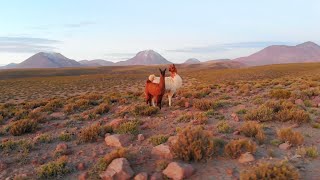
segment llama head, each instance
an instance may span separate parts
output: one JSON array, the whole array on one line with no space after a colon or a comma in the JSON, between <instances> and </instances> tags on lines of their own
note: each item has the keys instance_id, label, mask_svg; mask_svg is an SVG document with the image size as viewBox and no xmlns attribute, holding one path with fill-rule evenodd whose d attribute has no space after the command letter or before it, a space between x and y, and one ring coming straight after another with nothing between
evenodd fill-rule
<instances>
[{"instance_id":1,"label":"llama head","mask_svg":"<svg viewBox=\"0 0 320 180\"><path fill-rule=\"evenodd\" d=\"M173 64L169 66L169 71L172 73L177 73L177 70L174 64Z\"/></svg>"},{"instance_id":2,"label":"llama head","mask_svg":"<svg viewBox=\"0 0 320 180\"><path fill-rule=\"evenodd\" d=\"M161 76L165 77L166 68L163 70L162 71L159 67L159 69Z\"/></svg>"}]
</instances>

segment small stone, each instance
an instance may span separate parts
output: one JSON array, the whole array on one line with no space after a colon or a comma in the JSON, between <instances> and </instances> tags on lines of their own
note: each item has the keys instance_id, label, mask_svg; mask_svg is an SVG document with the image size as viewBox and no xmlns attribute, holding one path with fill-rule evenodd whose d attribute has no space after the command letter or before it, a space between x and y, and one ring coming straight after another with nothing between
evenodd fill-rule
<instances>
[{"instance_id":1,"label":"small stone","mask_svg":"<svg viewBox=\"0 0 320 180\"><path fill-rule=\"evenodd\" d=\"M291 145L289 142L287 142L280 144L279 147L281 150L286 150L290 149Z\"/></svg>"},{"instance_id":2,"label":"small stone","mask_svg":"<svg viewBox=\"0 0 320 180\"><path fill-rule=\"evenodd\" d=\"M134 179L135 180L148 180L148 174L145 172L141 172L135 176Z\"/></svg>"},{"instance_id":3,"label":"small stone","mask_svg":"<svg viewBox=\"0 0 320 180\"><path fill-rule=\"evenodd\" d=\"M112 120L109 124L112 128L116 128L120 126L119 125L123 123L125 120L123 119L116 119Z\"/></svg>"},{"instance_id":4,"label":"small stone","mask_svg":"<svg viewBox=\"0 0 320 180\"><path fill-rule=\"evenodd\" d=\"M226 171L227 175L232 176L233 174L233 169L229 168L227 168Z\"/></svg>"},{"instance_id":5,"label":"small stone","mask_svg":"<svg viewBox=\"0 0 320 180\"><path fill-rule=\"evenodd\" d=\"M178 136L170 136L167 141L168 143L168 144L172 145L176 143L178 139Z\"/></svg>"},{"instance_id":6,"label":"small stone","mask_svg":"<svg viewBox=\"0 0 320 180\"><path fill-rule=\"evenodd\" d=\"M295 104L302 106L305 106L304 102L302 101L304 100L298 99L296 101L295 99Z\"/></svg>"},{"instance_id":7,"label":"small stone","mask_svg":"<svg viewBox=\"0 0 320 180\"><path fill-rule=\"evenodd\" d=\"M240 120L237 114L236 113L232 113L231 116L232 117L234 121L239 122Z\"/></svg>"},{"instance_id":8,"label":"small stone","mask_svg":"<svg viewBox=\"0 0 320 180\"><path fill-rule=\"evenodd\" d=\"M158 172L156 172L151 175L150 180L163 180L163 176L162 173Z\"/></svg>"},{"instance_id":9,"label":"small stone","mask_svg":"<svg viewBox=\"0 0 320 180\"><path fill-rule=\"evenodd\" d=\"M235 131L234 130L233 135L239 135L240 133L240 131Z\"/></svg>"},{"instance_id":10,"label":"small stone","mask_svg":"<svg viewBox=\"0 0 320 180\"><path fill-rule=\"evenodd\" d=\"M100 177L104 180L111 180L115 179L124 180L129 180L134 174L133 170L132 170L128 161L126 158L117 158L112 161L108 167L107 170L100 174Z\"/></svg>"},{"instance_id":11,"label":"small stone","mask_svg":"<svg viewBox=\"0 0 320 180\"><path fill-rule=\"evenodd\" d=\"M172 154L169 146L164 144L160 144L160 145L153 147L152 152L151 150L151 154L155 155L162 158L169 159L173 159L173 154Z\"/></svg>"},{"instance_id":12,"label":"small stone","mask_svg":"<svg viewBox=\"0 0 320 180\"><path fill-rule=\"evenodd\" d=\"M138 141L141 142L145 139L144 135L143 134L139 134L138 137Z\"/></svg>"},{"instance_id":13,"label":"small stone","mask_svg":"<svg viewBox=\"0 0 320 180\"><path fill-rule=\"evenodd\" d=\"M83 172L85 173L82 173L78 176L78 180L86 180L88 176L88 173L87 172Z\"/></svg>"},{"instance_id":14,"label":"small stone","mask_svg":"<svg viewBox=\"0 0 320 180\"><path fill-rule=\"evenodd\" d=\"M165 168L167 169L163 170L163 174L170 178L172 178L174 180L181 180L187 178L189 178L194 172L195 171L193 167L189 164L185 163L172 162Z\"/></svg>"},{"instance_id":15,"label":"small stone","mask_svg":"<svg viewBox=\"0 0 320 180\"><path fill-rule=\"evenodd\" d=\"M242 153L238 160L239 163L244 163L251 162L255 160L254 156L249 152L247 152L243 154Z\"/></svg>"},{"instance_id":16,"label":"small stone","mask_svg":"<svg viewBox=\"0 0 320 180\"><path fill-rule=\"evenodd\" d=\"M119 147L123 147L127 146L130 141L132 138L132 136L127 134L113 134L115 135L110 135L106 137L105 136L105 141L108 146Z\"/></svg>"},{"instance_id":17,"label":"small stone","mask_svg":"<svg viewBox=\"0 0 320 180\"><path fill-rule=\"evenodd\" d=\"M190 103L188 102L189 101L185 102L185 108L189 108L190 107Z\"/></svg>"},{"instance_id":18,"label":"small stone","mask_svg":"<svg viewBox=\"0 0 320 180\"><path fill-rule=\"evenodd\" d=\"M66 151L68 147L66 143L61 143L57 145L55 151Z\"/></svg>"},{"instance_id":19,"label":"small stone","mask_svg":"<svg viewBox=\"0 0 320 180\"><path fill-rule=\"evenodd\" d=\"M80 171L83 171L85 168L85 164L84 163L80 163L77 165L77 169Z\"/></svg>"}]
</instances>

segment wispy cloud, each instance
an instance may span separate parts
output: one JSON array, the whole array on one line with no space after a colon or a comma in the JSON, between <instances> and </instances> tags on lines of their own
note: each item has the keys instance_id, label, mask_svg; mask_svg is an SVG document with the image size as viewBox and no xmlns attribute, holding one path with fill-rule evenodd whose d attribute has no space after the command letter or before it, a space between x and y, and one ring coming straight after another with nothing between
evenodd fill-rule
<instances>
[{"instance_id":1,"label":"wispy cloud","mask_svg":"<svg viewBox=\"0 0 320 180\"><path fill-rule=\"evenodd\" d=\"M107 53L105 54L104 55L105 59L108 59L113 61L122 60L126 60L133 57L133 56L137 54L135 53Z\"/></svg>"},{"instance_id":2,"label":"wispy cloud","mask_svg":"<svg viewBox=\"0 0 320 180\"><path fill-rule=\"evenodd\" d=\"M272 45L293 45L296 43L290 42L284 42L266 41L263 41L259 42L245 42L229 43L212 45L200 47L191 47L178 49L168 50L166 51L170 52L174 52L193 53L205 53L220 52L229 51L234 49L245 48L263 48Z\"/></svg>"},{"instance_id":3,"label":"wispy cloud","mask_svg":"<svg viewBox=\"0 0 320 180\"><path fill-rule=\"evenodd\" d=\"M65 24L62 26L69 28L77 28L89 26L96 24L95 23L91 21L82 21L84 22L75 23Z\"/></svg>"},{"instance_id":4,"label":"wispy cloud","mask_svg":"<svg viewBox=\"0 0 320 180\"><path fill-rule=\"evenodd\" d=\"M62 42L61 41L43 38L23 37L0 37L0 52L20 53L34 53L42 51L53 51L57 48L53 45L55 45Z\"/></svg>"},{"instance_id":5,"label":"wispy cloud","mask_svg":"<svg viewBox=\"0 0 320 180\"><path fill-rule=\"evenodd\" d=\"M42 24L44 25L34 26L30 28L37 30L41 30L58 29L62 29L60 28L67 29L73 29L85 27L90 26L96 24L95 22L91 21L84 21L75 23L59 24Z\"/></svg>"}]
</instances>

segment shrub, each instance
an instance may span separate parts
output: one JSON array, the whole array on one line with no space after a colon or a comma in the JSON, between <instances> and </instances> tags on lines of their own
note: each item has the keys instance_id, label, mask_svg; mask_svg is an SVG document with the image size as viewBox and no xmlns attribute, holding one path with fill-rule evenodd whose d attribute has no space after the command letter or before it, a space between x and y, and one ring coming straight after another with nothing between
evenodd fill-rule
<instances>
[{"instance_id":1,"label":"shrub","mask_svg":"<svg viewBox=\"0 0 320 180\"><path fill-rule=\"evenodd\" d=\"M9 129L10 134L15 135L13 136L18 136L26 133L30 133L35 131L37 127L38 124L35 121L27 119L23 119L25 120L21 120L14 122L10 127L10 131Z\"/></svg>"},{"instance_id":2,"label":"shrub","mask_svg":"<svg viewBox=\"0 0 320 180\"><path fill-rule=\"evenodd\" d=\"M70 133L66 132L62 132L59 136L59 138L58 136L59 140L67 142L72 140L72 135Z\"/></svg>"},{"instance_id":3,"label":"shrub","mask_svg":"<svg viewBox=\"0 0 320 180\"><path fill-rule=\"evenodd\" d=\"M199 127L194 127L188 126L180 132L178 133L178 137L176 143L172 144L171 143L171 148L174 154L179 158L185 161L190 161L194 160L197 161L208 158L212 157L214 153L215 148L212 140L209 134L202 129L204 128L197 126Z\"/></svg>"},{"instance_id":4,"label":"shrub","mask_svg":"<svg viewBox=\"0 0 320 180\"><path fill-rule=\"evenodd\" d=\"M50 101L44 106L43 110L45 111L54 112L58 110L58 109L63 107L63 103L62 101L58 99L55 99Z\"/></svg>"},{"instance_id":5,"label":"shrub","mask_svg":"<svg viewBox=\"0 0 320 180\"><path fill-rule=\"evenodd\" d=\"M302 123L309 122L310 118L308 113L302 110L296 109L285 109L280 111L276 114L276 118L277 120L282 122L291 121L298 123Z\"/></svg>"},{"instance_id":6,"label":"shrub","mask_svg":"<svg viewBox=\"0 0 320 180\"><path fill-rule=\"evenodd\" d=\"M191 122L195 125L203 125L207 123L208 119L208 117L204 114L206 113L198 113L194 115L194 120Z\"/></svg>"},{"instance_id":7,"label":"shrub","mask_svg":"<svg viewBox=\"0 0 320 180\"><path fill-rule=\"evenodd\" d=\"M184 122L185 123L190 122L191 119L193 119L193 114L182 114L184 115L180 115L177 119L177 122L181 123Z\"/></svg>"},{"instance_id":8,"label":"shrub","mask_svg":"<svg viewBox=\"0 0 320 180\"><path fill-rule=\"evenodd\" d=\"M2 151L6 153L9 153L14 151L23 152L29 152L33 147L33 143L29 142L31 141L23 140L16 141L12 140L7 140L9 141L3 142L0 145L0 151Z\"/></svg>"},{"instance_id":9,"label":"shrub","mask_svg":"<svg viewBox=\"0 0 320 180\"><path fill-rule=\"evenodd\" d=\"M193 105L194 107L200 110L205 111L206 111L213 108L213 104L214 104L212 100L202 99L200 100L194 100Z\"/></svg>"},{"instance_id":10,"label":"shrub","mask_svg":"<svg viewBox=\"0 0 320 180\"><path fill-rule=\"evenodd\" d=\"M32 111L28 114L28 118L31 119L35 120L37 122L41 123L45 122L46 118L40 111L41 110L38 110L34 111L36 110Z\"/></svg>"},{"instance_id":11,"label":"shrub","mask_svg":"<svg viewBox=\"0 0 320 180\"><path fill-rule=\"evenodd\" d=\"M219 133L231 133L233 129L226 121L222 121L218 122L216 126L218 130Z\"/></svg>"},{"instance_id":12,"label":"shrub","mask_svg":"<svg viewBox=\"0 0 320 180\"><path fill-rule=\"evenodd\" d=\"M104 103L102 104L101 104L97 107L94 109L94 113L96 114L100 114L101 115L105 113L109 112L110 108L109 104L105 103Z\"/></svg>"},{"instance_id":13,"label":"shrub","mask_svg":"<svg viewBox=\"0 0 320 180\"><path fill-rule=\"evenodd\" d=\"M244 116L245 120L254 121L258 121L265 122L273 120L273 113L272 109L266 106L260 106L260 107L250 112Z\"/></svg>"},{"instance_id":14,"label":"shrub","mask_svg":"<svg viewBox=\"0 0 320 180\"><path fill-rule=\"evenodd\" d=\"M320 123L313 123L312 126L313 128L320 129Z\"/></svg>"},{"instance_id":15,"label":"shrub","mask_svg":"<svg viewBox=\"0 0 320 180\"><path fill-rule=\"evenodd\" d=\"M301 134L300 132L295 132L291 130L293 129L289 128L283 128L279 130L278 129L277 134L278 138L283 141L289 141L290 144L295 145L299 145L303 143L304 139L304 138Z\"/></svg>"},{"instance_id":16,"label":"shrub","mask_svg":"<svg viewBox=\"0 0 320 180\"><path fill-rule=\"evenodd\" d=\"M257 122L255 121L246 121L240 128L240 132L244 134L245 136L249 137L253 137L257 139L259 143L262 143L265 139L265 134L264 134L262 126Z\"/></svg>"},{"instance_id":17,"label":"shrub","mask_svg":"<svg viewBox=\"0 0 320 180\"><path fill-rule=\"evenodd\" d=\"M103 171L105 171L108 166L114 159L126 157L128 154L128 153L127 149L123 148L121 148L112 151L106 155L102 158L98 160L98 161L93 167L89 169L88 173L89 177L89 179L100 179L99 174L100 173Z\"/></svg>"},{"instance_id":18,"label":"shrub","mask_svg":"<svg viewBox=\"0 0 320 180\"><path fill-rule=\"evenodd\" d=\"M120 126L116 129L115 130L116 133L121 134L131 134L135 135L139 133L139 129L140 121L136 120L131 120L133 121L130 121L120 124Z\"/></svg>"},{"instance_id":19,"label":"shrub","mask_svg":"<svg viewBox=\"0 0 320 180\"><path fill-rule=\"evenodd\" d=\"M297 155L298 154L304 157L305 156L309 157L314 158L318 157L318 150L316 146L312 146L308 147L298 147L297 151Z\"/></svg>"},{"instance_id":20,"label":"shrub","mask_svg":"<svg viewBox=\"0 0 320 180\"><path fill-rule=\"evenodd\" d=\"M60 177L70 172L71 171L69 167L67 167L67 159L64 155L57 160L52 162L50 162L41 166L37 169L37 173L39 177L44 179L55 178Z\"/></svg>"},{"instance_id":21,"label":"shrub","mask_svg":"<svg viewBox=\"0 0 320 180\"><path fill-rule=\"evenodd\" d=\"M45 134L41 134L39 137L38 135L37 142L42 143L48 143L52 142L53 139L52 136L46 133Z\"/></svg>"},{"instance_id":22,"label":"shrub","mask_svg":"<svg viewBox=\"0 0 320 180\"><path fill-rule=\"evenodd\" d=\"M256 145L254 143L247 139L240 139L238 140L233 140L228 143L225 147L225 154L233 158L237 158L243 153L247 152L251 152L253 154L256 150Z\"/></svg>"},{"instance_id":23,"label":"shrub","mask_svg":"<svg viewBox=\"0 0 320 180\"><path fill-rule=\"evenodd\" d=\"M100 130L100 126L97 122L96 124L94 124L88 127L82 129L79 135L79 138L81 142L93 142L97 140L99 136L100 132L101 128Z\"/></svg>"},{"instance_id":24,"label":"shrub","mask_svg":"<svg viewBox=\"0 0 320 180\"><path fill-rule=\"evenodd\" d=\"M153 146L156 146L164 143L168 140L168 136L164 135L155 135L151 137L150 137L149 141L151 142Z\"/></svg>"},{"instance_id":25,"label":"shrub","mask_svg":"<svg viewBox=\"0 0 320 180\"><path fill-rule=\"evenodd\" d=\"M138 105L140 106L135 106L133 110L133 114L135 115L150 116L157 113L158 112L158 108L157 107L142 105Z\"/></svg>"},{"instance_id":26,"label":"shrub","mask_svg":"<svg viewBox=\"0 0 320 180\"><path fill-rule=\"evenodd\" d=\"M298 171L293 167L290 165L286 163L278 163L272 164L266 163L262 163L257 166L253 166L246 170L241 172L240 175L240 179L243 180L252 180L265 179L272 180L285 179L296 180L300 179Z\"/></svg>"},{"instance_id":27,"label":"shrub","mask_svg":"<svg viewBox=\"0 0 320 180\"><path fill-rule=\"evenodd\" d=\"M290 98L291 94L291 92L287 90L281 89L276 89L278 90L274 90L270 91L270 95L272 98L281 99L286 99Z\"/></svg>"}]
</instances>

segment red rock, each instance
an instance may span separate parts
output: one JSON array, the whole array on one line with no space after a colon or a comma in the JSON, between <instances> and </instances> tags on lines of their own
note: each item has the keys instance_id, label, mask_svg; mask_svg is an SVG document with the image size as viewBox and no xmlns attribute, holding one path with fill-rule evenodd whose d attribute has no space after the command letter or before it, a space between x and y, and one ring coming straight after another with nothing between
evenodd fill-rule
<instances>
[{"instance_id":1,"label":"red rock","mask_svg":"<svg viewBox=\"0 0 320 180\"><path fill-rule=\"evenodd\" d=\"M126 158L117 158L112 161L105 172L101 173L100 176L103 180L111 180L115 179L124 180L129 180L134 174L133 170L131 168L129 163Z\"/></svg>"},{"instance_id":2,"label":"red rock","mask_svg":"<svg viewBox=\"0 0 320 180\"><path fill-rule=\"evenodd\" d=\"M187 178L188 178L193 174L195 170L194 169L190 164L174 162L172 162L165 168L167 169L163 170L163 174L170 178L172 178L174 180L181 180Z\"/></svg>"},{"instance_id":3,"label":"red rock","mask_svg":"<svg viewBox=\"0 0 320 180\"><path fill-rule=\"evenodd\" d=\"M115 135L110 135L106 137L105 136L105 141L108 146L119 147L123 147L127 146L130 141L131 141L132 137L131 135L125 134L113 134Z\"/></svg>"},{"instance_id":4,"label":"red rock","mask_svg":"<svg viewBox=\"0 0 320 180\"><path fill-rule=\"evenodd\" d=\"M141 142L145 139L144 135L143 134L139 134L138 137L138 141Z\"/></svg>"},{"instance_id":5,"label":"red rock","mask_svg":"<svg viewBox=\"0 0 320 180\"><path fill-rule=\"evenodd\" d=\"M173 159L173 154L172 154L169 146L168 145L160 144L160 145L153 147L152 152L151 150L151 154L152 154L159 157L169 159Z\"/></svg>"},{"instance_id":6,"label":"red rock","mask_svg":"<svg viewBox=\"0 0 320 180\"><path fill-rule=\"evenodd\" d=\"M229 168L228 169L227 167L226 172L229 176L232 176L233 174L233 169Z\"/></svg>"},{"instance_id":7,"label":"red rock","mask_svg":"<svg viewBox=\"0 0 320 180\"><path fill-rule=\"evenodd\" d=\"M158 172L156 172L151 175L150 180L163 180L163 176L162 173Z\"/></svg>"},{"instance_id":8,"label":"red rock","mask_svg":"<svg viewBox=\"0 0 320 180\"><path fill-rule=\"evenodd\" d=\"M231 116L232 117L234 121L239 122L240 120L237 114L236 113L232 113Z\"/></svg>"},{"instance_id":9,"label":"red rock","mask_svg":"<svg viewBox=\"0 0 320 180\"><path fill-rule=\"evenodd\" d=\"M254 156L249 152L247 152L243 154L242 153L238 160L239 163L244 163L251 162L255 160Z\"/></svg>"},{"instance_id":10,"label":"red rock","mask_svg":"<svg viewBox=\"0 0 320 180\"><path fill-rule=\"evenodd\" d=\"M109 124L112 128L116 128L120 126L119 125L125 121L124 119L116 119L112 120Z\"/></svg>"},{"instance_id":11,"label":"red rock","mask_svg":"<svg viewBox=\"0 0 320 180\"><path fill-rule=\"evenodd\" d=\"M134 180L148 180L148 174L146 172L142 172L138 174L134 177Z\"/></svg>"},{"instance_id":12,"label":"red rock","mask_svg":"<svg viewBox=\"0 0 320 180\"><path fill-rule=\"evenodd\" d=\"M57 145L55 151L63 151L67 150L68 147L66 143L61 143Z\"/></svg>"},{"instance_id":13,"label":"red rock","mask_svg":"<svg viewBox=\"0 0 320 180\"><path fill-rule=\"evenodd\" d=\"M190 103L188 102L189 101L185 102L185 108L189 108L190 107Z\"/></svg>"},{"instance_id":14,"label":"red rock","mask_svg":"<svg viewBox=\"0 0 320 180\"><path fill-rule=\"evenodd\" d=\"M235 131L234 130L233 135L239 135L240 133L240 131Z\"/></svg>"},{"instance_id":15,"label":"red rock","mask_svg":"<svg viewBox=\"0 0 320 180\"><path fill-rule=\"evenodd\" d=\"M78 180L86 180L88 176L88 174L89 173L85 172L83 173L78 176Z\"/></svg>"},{"instance_id":16,"label":"red rock","mask_svg":"<svg viewBox=\"0 0 320 180\"><path fill-rule=\"evenodd\" d=\"M279 147L281 150L286 150L290 149L291 145L289 142L287 142L280 144Z\"/></svg>"},{"instance_id":17,"label":"red rock","mask_svg":"<svg viewBox=\"0 0 320 180\"><path fill-rule=\"evenodd\" d=\"M296 101L295 99L295 104L302 106L304 106L305 105L303 101L304 100L298 99Z\"/></svg>"},{"instance_id":18,"label":"red rock","mask_svg":"<svg viewBox=\"0 0 320 180\"><path fill-rule=\"evenodd\" d=\"M178 136L170 136L167 141L169 145L170 144L171 146L171 144L175 144L177 142L178 138Z\"/></svg>"},{"instance_id":19,"label":"red rock","mask_svg":"<svg viewBox=\"0 0 320 180\"><path fill-rule=\"evenodd\" d=\"M85 164L84 163L80 163L77 165L77 169L80 171L83 171L85 168Z\"/></svg>"}]
</instances>

